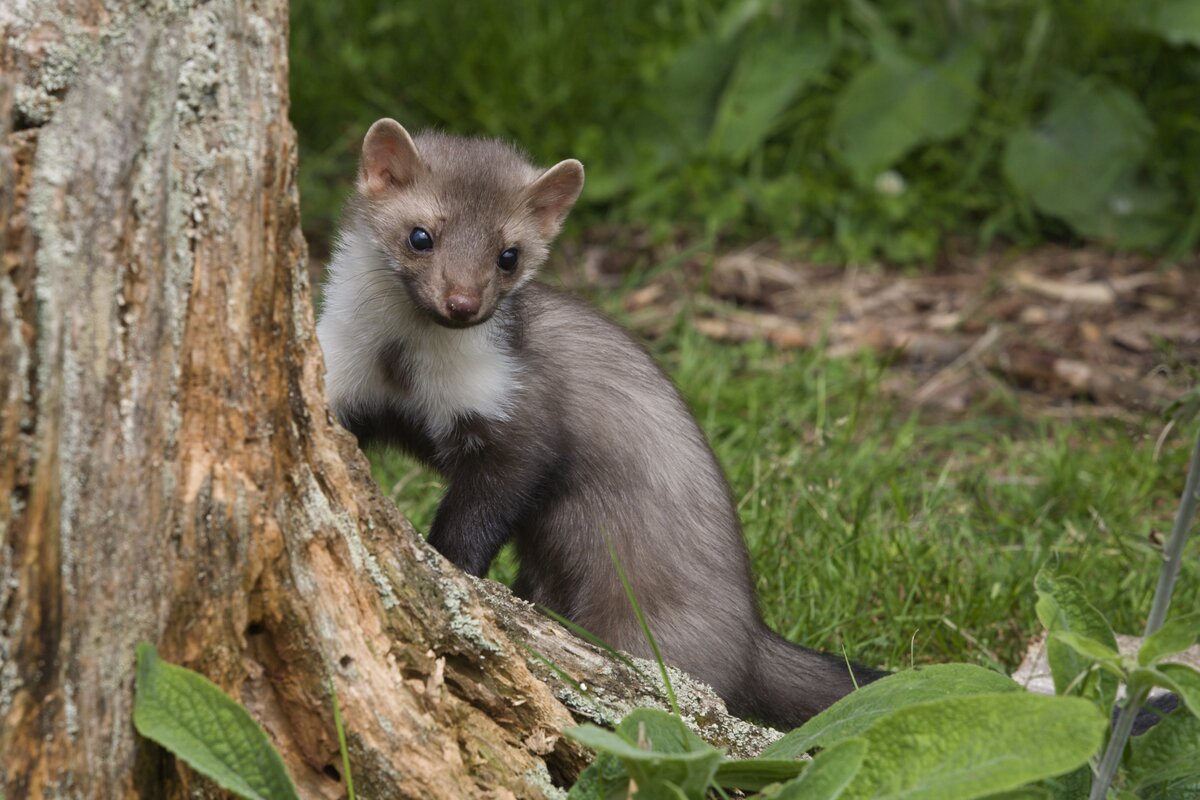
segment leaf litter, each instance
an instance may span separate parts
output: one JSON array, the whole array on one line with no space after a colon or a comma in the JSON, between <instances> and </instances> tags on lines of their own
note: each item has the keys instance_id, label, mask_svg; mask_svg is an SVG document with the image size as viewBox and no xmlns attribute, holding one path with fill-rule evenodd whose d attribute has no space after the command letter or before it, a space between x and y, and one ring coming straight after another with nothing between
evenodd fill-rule
<instances>
[{"instance_id":1,"label":"leaf litter","mask_svg":"<svg viewBox=\"0 0 1200 800\"><path fill-rule=\"evenodd\" d=\"M824 346L831 358L872 350L889 364L883 389L915 407L955 415L971 413L998 401L1036 413L1124 417L1162 410L1200 376L1200 255L1169 264L1093 247L1046 246L1016 254L995 249L981 254L950 254L922 274L880 267L838 267L785 258L774 245L759 245L716 253L694 251L669 268L651 270L622 296L628 322L641 334L654 338L671 329L685 312L693 328L716 341L764 340L784 349ZM625 286L647 254L601 244L583 244L565 262L582 266L560 271L563 282L576 289ZM649 261L667 263L672 256L651 251Z\"/></svg>"}]
</instances>

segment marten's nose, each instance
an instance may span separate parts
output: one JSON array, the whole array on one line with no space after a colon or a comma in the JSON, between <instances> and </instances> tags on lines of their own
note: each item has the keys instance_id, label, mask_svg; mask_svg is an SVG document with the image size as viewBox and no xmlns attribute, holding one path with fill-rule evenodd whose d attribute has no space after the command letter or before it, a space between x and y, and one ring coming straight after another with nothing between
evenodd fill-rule
<instances>
[{"instance_id":1,"label":"marten's nose","mask_svg":"<svg viewBox=\"0 0 1200 800\"><path fill-rule=\"evenodd\" d=\"M445 301L447 314L453 319L461 322L470 320L479 310L481 303L479 296L469 295L463 292L455 291L448 295Z\"/></svg>"}]
</instances>

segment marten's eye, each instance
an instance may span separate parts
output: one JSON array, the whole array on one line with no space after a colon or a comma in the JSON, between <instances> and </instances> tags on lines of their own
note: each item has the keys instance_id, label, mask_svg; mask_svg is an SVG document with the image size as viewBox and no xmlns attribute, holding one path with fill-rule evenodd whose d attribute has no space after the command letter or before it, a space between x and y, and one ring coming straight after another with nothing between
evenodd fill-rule
<instances>
[{"instance_id":1,"label":"marten's eye","mask_svg":"<svg viewBox=\"0 0 1200 800\"><path fill-rule=\"evenodd\" d=\"M433 249L433 239L430 233L423 228L419 227L415 227L410 233L409 238L409 244L414 250L421 251L427 251Z\"/></svg>"},{"instance_id":2,"label":"marten's eye","mask_svg":"<svg viewBox=\"0 0 1200 800\"><path fill-rule=\"evenodd\" d=\"M497 260L497 265L499 269L505 272L510 272L516 268L518 261L518 250L515 248L508 248L500 253Z\"/></svg>"}]
</instances>

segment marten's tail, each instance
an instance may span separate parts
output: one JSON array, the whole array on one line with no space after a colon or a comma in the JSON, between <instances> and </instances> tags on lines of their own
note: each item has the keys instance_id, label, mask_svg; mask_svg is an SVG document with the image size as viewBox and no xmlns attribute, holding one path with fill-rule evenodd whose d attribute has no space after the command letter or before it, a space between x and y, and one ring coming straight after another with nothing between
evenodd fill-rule
<instances>
[{"instance_id":1,"label":"marten's tail","mask_svg":"<svg viewBox=\"0 0 1200 800\"><path fill-rule=\"evenodd\" d=\"M797 727L856 688L883 677L889 673L849 663L842 657L815 651L789 642L763 626L756 642L757 657L741 696L731 703L731 710L738 714L753 716L785 730Z\"/></svg>"}]
</instances>

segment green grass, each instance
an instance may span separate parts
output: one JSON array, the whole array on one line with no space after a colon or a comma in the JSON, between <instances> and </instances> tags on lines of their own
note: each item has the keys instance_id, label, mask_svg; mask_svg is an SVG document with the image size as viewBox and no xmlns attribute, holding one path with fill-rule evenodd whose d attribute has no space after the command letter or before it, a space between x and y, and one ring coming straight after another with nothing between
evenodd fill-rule
<instances>
[{"instance_id":1,"label":"green grass","mask_svg":"<svg viewBox=\"0 0 1200 800\"><path fill-rule=\"evenodd\" d=\"M1153 450L1162 423L1151 418L1138 425L1093 421L1027 420L1016 411L942 423L907 414L880 390L886 368L870 356L835 360L818 351L782 352L760 344L733 346L712 343L681 324L676 332L652 344L652 351L680 385L729 476L751 551L762 609L770 625L797 642L891 667L958 660L1014 668L1037 625L1032 580L1039 565L1054 558L1063 573L1078 576L1119 632L1141 632L1161 561L1151 532L1168 532L1182 486L1190 434L1174 431L1156 461ZM427 530L442 488L438 478L392 452L372 453L376 477L421 530ZM1194 609L1200 602L1200 550L1193 540L1173 607ZM509 581L516 564L506 551L491 576ZM614 299L603 303L619 317Z\"/></svg>"}]
</instances>

